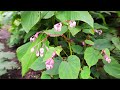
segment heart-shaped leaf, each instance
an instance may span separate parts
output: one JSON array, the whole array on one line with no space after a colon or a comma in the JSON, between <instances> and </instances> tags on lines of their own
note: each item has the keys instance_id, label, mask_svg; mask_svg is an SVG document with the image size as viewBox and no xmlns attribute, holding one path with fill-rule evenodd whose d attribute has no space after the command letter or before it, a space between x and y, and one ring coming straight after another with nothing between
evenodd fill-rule
<instances>
[{"instance_id":1,"label":"heart-shaped leaf","mask_svg":"<svg viewBox=\"0 0 120 90\"><path fill-rule=\"evenodd\" d=\"M80 64L80 60L77 56L73 55L72 55L68 57L67 61L62 61L59 67L59 75L60 79L74 79L78 78L79 71L81 66Z\"/></svg>"}]
</instances>

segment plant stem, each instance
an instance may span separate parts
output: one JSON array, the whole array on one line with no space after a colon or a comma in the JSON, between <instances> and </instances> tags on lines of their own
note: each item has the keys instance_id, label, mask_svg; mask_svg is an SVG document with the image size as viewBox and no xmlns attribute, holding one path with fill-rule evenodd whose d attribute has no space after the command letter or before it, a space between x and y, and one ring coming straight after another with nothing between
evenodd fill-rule
<instances>
[{"instance_id":1,"label":"plant stem","mask_svg":"<svg viewBox=\"0 0 120 90\"><path fill-rule=\"evenodd\" d=\"M70 55L72 55L72 51L71 47L70 42L68 42L70 51ZM68 34L69 40L70 38L70 32L69 30Z\"/></svg>"},{"instance_id":2,"label":"plant stem","mask_svg":"<svg viewBox=\"0 0 120 90\"><path fill-rule=\"evenodd\" d=\"M58 43L58 38L56 36L54 40L55 40L55 44L57 47Z\"/></svg>"},{"instance_id":3,"label":"plant stem","mask_svg":"<svg viewBox=\"0 0 120 90\"><path fill-rule=\"evenodd\" d=\"M68 57L67 53L64 51L64 48L63 51L67 57Z\"/></svg>"}]
</instances>

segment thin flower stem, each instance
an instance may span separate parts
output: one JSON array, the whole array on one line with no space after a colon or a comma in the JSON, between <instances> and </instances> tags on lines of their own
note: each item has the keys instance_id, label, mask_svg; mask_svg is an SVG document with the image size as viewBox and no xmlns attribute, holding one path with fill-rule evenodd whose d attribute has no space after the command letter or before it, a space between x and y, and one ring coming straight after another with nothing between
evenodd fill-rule
<instances>
[{"instance_id":1,"label":"thin flower stem","mask_svg":"<svg viewBox=\"0 0 120 90\"><path fill-rule=\"evenodd\" d=\"M67 57L68 57L68 56L64 49L63 50L63 51Z\"/></svg>"},{"instance_id":2,"label":"thin flower stem","mask_svg":"<svg viewBox=\"0 0 120 90\"><path fill-rule=\"evenodd\" d=\"M68 42L70 51L70 55L72 55L72 51L70 42ZM69 35L68 37L70 38L70 31L69 32L68 31Z\"/></svg>"}]
</instances>

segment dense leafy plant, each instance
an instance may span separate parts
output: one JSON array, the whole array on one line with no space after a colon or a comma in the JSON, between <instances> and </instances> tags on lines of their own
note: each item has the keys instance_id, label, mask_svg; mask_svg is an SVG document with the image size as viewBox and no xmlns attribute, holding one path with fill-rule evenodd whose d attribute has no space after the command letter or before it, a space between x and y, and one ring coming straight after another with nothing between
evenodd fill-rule
<instances>
[{"instance_id":1,"label":"dense leafy plant","mask_svg":"<svg viewBox=\"0 0 120 90\"><path fill-rule=\"evenodd\" d=\"M10 32L15 34L13 35L18 35L18 42L16 42L16 44L21 41L25 44L17 48L17 55L18 59L21 63L22 67L22 76L25 76L27 72L31 69L35 71L40 71L42 72L41 79L59 79L57 78L64 79L78 79L111 78L120 78L120 69L119 71L120 66L119 62L120 52L120 38L118 35L117 29L106 22L106 18L110 16L114 13L118 15L119 17L119 12L97 11L96 12L92 11L88 12L89 11L23 11L21 12L16 12L15 16L14 17L12 25L15 29Z\"/></svg>"}]
</instances>

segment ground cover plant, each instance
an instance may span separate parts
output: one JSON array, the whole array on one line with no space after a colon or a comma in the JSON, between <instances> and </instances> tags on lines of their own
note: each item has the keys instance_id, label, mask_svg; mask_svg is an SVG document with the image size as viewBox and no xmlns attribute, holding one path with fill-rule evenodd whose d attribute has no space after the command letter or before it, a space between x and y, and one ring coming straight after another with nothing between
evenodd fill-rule
<instances>
[{"instance_id":1,"label":"ground cover plant","mask_svg":"<svg viewBox=\"0 0 120 90\"><path fill-rule=\"evenodd\" d=\"M9 47L16 47L16 54L17 58L20 63L21 67L21 73L22 77L25 77L28 72L29 74L30 70L32 70L36 72L40 72L42 74L38 76L37 75L37 79L109 79L120 78L120 63L119 65L120 59L120 31L119 33L120 25L120 20L119 15L120 17L120 12L118 11L10 11L6 12L1 12L0 21L1 21L0 26L9 25L8 31L9 31L11 35L7 42L8 42Z\"/></svg>"}]
</instances>

